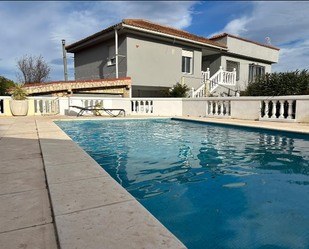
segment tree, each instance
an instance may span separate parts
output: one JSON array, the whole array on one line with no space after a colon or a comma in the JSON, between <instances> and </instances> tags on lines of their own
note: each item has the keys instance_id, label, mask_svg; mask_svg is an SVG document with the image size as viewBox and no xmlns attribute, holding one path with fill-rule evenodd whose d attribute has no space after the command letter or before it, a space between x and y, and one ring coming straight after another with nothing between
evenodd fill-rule
<instances>
[{"instance_id":1,"label":"tree","mask_svg":"<svg viewBox=\"0 0 309 249\"><path fill-rule=\"evenodd\" d=\"M262 76L256 78L254 82L250 83L247 88L243 95L250 96L273 96L296 95L309 95L309 74L308 70L294 70L296 71L288 72L272 73L270 74L268 73Z\"/></svg>"},{"instance_id":2,"label":"tree","mask_svg":"<svg viewBox=\"0 0 309 249\"><path fill-rule=\"evenodd\" d=\"M164 97L179 97L184 98L182 97L187 97L187 93L190 89L189 88L186 84L183 85L179 83L175 83L177 84L167 90L161 92L166 96Z\"/></svg>"},{"instance_id":3,"label":"tree","mask_svg":"<svg viewBox=\"0 0 309 249\"><path fill-rule=\"evenodd\" d=\"M21 72L20 74L20 72L16 75L19 81L23 84L41 83L45 82L49 80L49 75L51 70L50 65L46 63L41 54L39 57L35 56L31 56L25 55L15 60L17 63L17 67Z\"/></svg>"},{"instance_id":4,"label":"tree","mask_svg":"<svg viewBox=\"0 0 309 249\"><path fill-rule=\"evenodd\" d=\"M6 78L0 75L0 96L8 95L9 94L5 91L8 89L10 89L16 86L16 85L13 81Z\"/></svg>"}]
</instances>

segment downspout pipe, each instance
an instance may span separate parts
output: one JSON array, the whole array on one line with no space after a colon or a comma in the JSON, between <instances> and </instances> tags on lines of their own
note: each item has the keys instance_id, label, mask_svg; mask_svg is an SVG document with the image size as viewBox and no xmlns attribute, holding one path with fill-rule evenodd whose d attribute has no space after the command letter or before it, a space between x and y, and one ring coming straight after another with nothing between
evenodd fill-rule
<instances>
[{"instance_id":1,"label":"downspout pipe","mask_svg":"<svg viewBox=\"0 0 309 249\"><path fill-rule=\"evenodd\" d=\"M65 49L65 41L63 38L62 42L63 56L64 72L65 81L68 81L67 68L66 52Z\"/></svg>"},{"instance_id":2,"label":"downspout pipe","mask_svg":"<svg viewBox=\"0 0 309 249\"><path fill-rule=\"evenodd\" d=\"M119 76L118 75L119 72L117 71L119 70L118 67L118 30L119 29L115 28L115 51L116 67L116 78L118 79Z\"/></svg>"}]
</instances>

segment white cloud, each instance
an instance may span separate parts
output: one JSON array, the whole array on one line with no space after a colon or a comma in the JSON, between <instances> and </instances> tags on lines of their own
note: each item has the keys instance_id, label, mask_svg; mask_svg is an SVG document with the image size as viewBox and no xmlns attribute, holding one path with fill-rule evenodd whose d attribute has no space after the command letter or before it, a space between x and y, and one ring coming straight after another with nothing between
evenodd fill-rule
<instances>
[{"instance_id":1,"label":"white cloud","mask_svg":"<svg viewBox=\"0 0 309 249\"><path fill-rule=\"evenodd\" d=\"M266 44L265 38L270 36L273 46L281 48L279 55L279 63L273 66L273 71L283 71L308 68L308 47L304 45L309 43L309 32L308 34L309 20L308 16L309 10L309 2L276 2L278 1L262 2L252 2L253 8L249 19L247 13L229 22L222 30L214 33L216 34L225 32L261 43Z\"/></svg>"},{"instance_id":2,"label":"white cloud","mask_svg":"<svg viewBox=\"0 0 309 249\"><path fill-rule=\"evenodd\" d=\"M209 35L209 37L224 33L232 34L236 36L239 36L248 30L245 27L250 20L250 18L244 16L244 17L237 19L235 19L231 21L221 30Z\"/></svg>"},{"instance_id":3,"label":"white cloud","mask_svg":"<svg viewBox=\"0 0 309 249\"><path fill-rule=\"evenodd\" d=\"M165 2L161 1L155 2L131 2L127 1L121 2L109 2L105 1L101 2L66 2L62 1L56 2L22 2L0 2L0 28L1 32L0 47L5 49L1 49L0 74L10 79L16 80L15 73L17 71L15 59L25 54L32 55L37 55L42 54L45 60L49 62L54 61L62 57L62 51L61 40L65 39L67 45L91 35L119 22L123 19L129 18L136 19L144 19L181 29L184 29L190 26L193 12L192 7L196 2ZM52 70L51 77L52 81L63 80L63 66L51 64ZM68 63L68 70L72 72L73 63ZM73 80L75 75L71 74L68 79Z\"/></svg>"}]
</instances>

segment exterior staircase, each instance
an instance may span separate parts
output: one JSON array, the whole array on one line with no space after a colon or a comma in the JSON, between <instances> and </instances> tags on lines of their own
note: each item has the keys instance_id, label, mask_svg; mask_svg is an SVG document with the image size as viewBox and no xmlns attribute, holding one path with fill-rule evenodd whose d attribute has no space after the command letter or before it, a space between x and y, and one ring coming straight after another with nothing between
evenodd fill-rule
<instances>
[{"instance_id":1,"label":"exterior staircase","mask_svg":"<svg viewBox=\"0 0 309 249\"><path fill-rule=\"evenodd\" d=\"M233 72L225 71L221 68L223 67L221 65L219 69L211 78L210 76L210 72L208 67L206 72L202 71L201 76L201 85L195 90L193 87L191 90L191 98L195 98L204 97L206 96L207 86L207 80L208 82L208 93L213 93L217 87L221 85L226 86L235 86L236 84L236 69L234 68Z\"/></svg>"}]
</instances>

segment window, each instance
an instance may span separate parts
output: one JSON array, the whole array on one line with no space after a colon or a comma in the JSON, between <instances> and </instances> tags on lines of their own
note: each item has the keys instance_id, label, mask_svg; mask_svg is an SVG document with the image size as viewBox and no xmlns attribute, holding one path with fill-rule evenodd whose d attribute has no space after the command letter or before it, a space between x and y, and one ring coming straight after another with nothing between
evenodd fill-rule
<instances>
[{"instance_id":1,"label":"window","mask_svg":"<svg viewBox=\"0 0 309 249\"><path fill-rule=\"evenodd\" d=\"M236 69L236 81L240 80L239 79L239 74L240 68L239 64L241 63L233 61L228 61L227 59L226 64L226 71L231 72L233 72L234 68Z\"/></svg>"},{"instance_id":2,"label":"window","mask_svg":"<svg viewBox=\"0 0 309 249\"><path fill-rule=\"evenodd\" d=\"M186 50L182 50L182 72L185 73L192 74L193 72L193 52L191 51Z\"/></svg>"},{"instance_id":3,"label":"window","mask_svg":"<svg viewBox=\"0 0 309 249\"><path fill-rule=\"evenodd\" d=\"M265 74L265 67L263 66L256 65L253 63L254 64L249 64L249 77L248 81L251 82L253 82L254 81L256 76L260 76Z\"/></svg>"},{"instance_id":4,"label":"window","mask_svg":"<svg viewBox=\"0 0 309 249\"><path fill-rule=\"evenodd\" d=\"M108 53L109 53L107 65L110 66L110 65L114 65L116 64L115 51L115 45L111 45L113 46L109 46L108 49Z\"/></svg>"}]
</instances>

